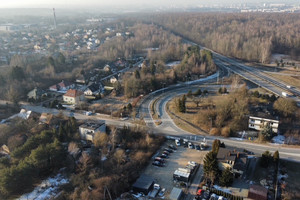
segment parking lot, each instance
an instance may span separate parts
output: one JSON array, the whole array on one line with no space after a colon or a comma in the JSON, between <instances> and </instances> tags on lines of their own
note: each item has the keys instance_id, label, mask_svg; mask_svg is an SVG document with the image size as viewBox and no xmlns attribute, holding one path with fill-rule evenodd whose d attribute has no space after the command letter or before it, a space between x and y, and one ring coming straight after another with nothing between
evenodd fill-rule
<instances>
[{"instance_id":1,"label":"parking lot","mask_svg":"<svg viewBox=\"0 0 300 200\"><path fill-rule=\"evenodd\" d=\"M175 152L169 154L169 158L166 159L165 166L161 167L151 165L155 157L160 155L169 144L175 145L174 140L168 140L161 148L154 157L143 173L153 177L157 183L162 187L160 188L166 188L165 198L168 198L168 196L174 186L180 187L173 182L173 174L177 168L183 168L187 165L188 161L193 161L198 163L202 165L203 163L203 159L208 150L203 151L199 151L195 149L184 148L183 146L179 146ZM195 177L193 181L189 191L185 191L188 193L196 194L197 187L200 182L201 177L202 173L202 166L200 166L197 173L194 177ZM190 200L192 195L188 195Z\"/></svg>"}]
</instances>

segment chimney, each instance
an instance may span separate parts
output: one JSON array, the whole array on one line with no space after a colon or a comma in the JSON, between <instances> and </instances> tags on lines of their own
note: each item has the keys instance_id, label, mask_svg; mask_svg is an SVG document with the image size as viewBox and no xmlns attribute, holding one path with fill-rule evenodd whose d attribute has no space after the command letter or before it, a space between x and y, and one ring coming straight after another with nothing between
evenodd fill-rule
<instances>
[{"instance_id":1,"label":"chimney","mask_svg":"<svg viewBox=\"0 0 300 200\"><path fill-rule=\"evenodd\" d=\"M53 8L54 22L54 26L55 30L57 27L56 16L55 12L55 8Z\"/></svg>"}]
</instances>

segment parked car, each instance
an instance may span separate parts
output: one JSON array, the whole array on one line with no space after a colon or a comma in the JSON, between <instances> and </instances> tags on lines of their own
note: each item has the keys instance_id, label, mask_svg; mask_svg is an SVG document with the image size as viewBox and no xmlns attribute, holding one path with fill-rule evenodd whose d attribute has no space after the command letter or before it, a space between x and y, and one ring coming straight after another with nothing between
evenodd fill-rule
<instances>
[{"instance_id":1,"label":"parked car","mask_svg":"<svg viewBox=\"0 0 300 200\"><path fill-rule=\"evenodd\" d=\"M162 163L158 161L154 161L152 164L152 165L160 167L163 167L163 163Z\"/></svg>"},{"instance_id":2,"label":"parked car","mask_svg":"<svg viewBox=\"0 0 300 200\"><path fill-rule=\"evenodd\" d=\"M200 145L195 145L195 149L200 151L201 150Z\"/></svg>"},{"instance_id":3,"label":"parked car","mask_svg":"<svg viewBox=\"0 0 300 200\"><path fill-rule=\"evenodd\" d=\"M173 150L177 150L177 148L173 145L169 145L169 148Z\"/></svg>"},{"instance_id":4,"label":"parked car","mask_svg":"<svg viewBox=\"0 0 300 200\"><path fill-rule=\"evenodd\" d=\"M165 154L169 156L171 154L167 151L163 151L163 154Z\"/></svg>"},{"instance_id":5,"label":"parked car","mask_svg":"<svg viewBox=\"0 0 300 200\"><path fill-rule=\"evenodd\" d=\"M180 140L176 139L175 141L175 145L178 146L180 146L181 145Z\"/></svg>"},{"instance_id":6,"label":"parked car","mask_svg":"<svg viewBox=\"0 0 300 200\"><path fill-rule=\"evenodd\" d=\"M173 150L168 148L164 148L164 150L170 153L171 153L175 152Z\"/></svg>"},{"instance_id":7,"label":"parked car","mask_svg":"<svg viewBox=\"0 0 300 200\"><path fill-rule=\"evenodd\" d=\"M208 200L218 200L219 196L213 193L210 197L210 199Z\"/></svg>"},{"instance_id":8,"label":"parked car","mask_svg":"<svg viewBox=\"0 0 300 200\"><path fill-rule=\"evenodd\" d=\"M188 144L188 148L193 149L194 149L194 144L190 142Z\"/></svg>"},{"instance_id":9,"label":"parked car","mask_svg":"<svg viewBox=\"0 0 300 200\"><path fill-rule=\"evenodd\" d=\"M165 193L166 189L164 188L162 188L158 195L159 197L163 197Z\"/></svg>"},{"instance_id":10,"label":"parked car","mask_svg":"<svg viewBox=\"0 0 300 200\"><path fill-rule=\"evenodd\" d=\"M168 155L163 153L163 155L162 153L159 157L167 159L168 157Z\"/></svg>"},{"instance_id":11,"label":"parked car","mask_svg":"<svg viewBox=\"0 0 300 200\"><path fill-rule=\"evenodd\" d=\"M159 157L155 157L155 159L153 160L158 161L164 163L165 161L163 158Z\"/></svg>"},{"instance_id":12,"label":"parked car","mask_svg":"<svg viewBox=\"0 0 300 200\"><path fill-rule=\"evenodd\" d=\"M209 199L210 195L210 191L205 191L202 196L203 199Z\"/></svg>"}]
</instances>

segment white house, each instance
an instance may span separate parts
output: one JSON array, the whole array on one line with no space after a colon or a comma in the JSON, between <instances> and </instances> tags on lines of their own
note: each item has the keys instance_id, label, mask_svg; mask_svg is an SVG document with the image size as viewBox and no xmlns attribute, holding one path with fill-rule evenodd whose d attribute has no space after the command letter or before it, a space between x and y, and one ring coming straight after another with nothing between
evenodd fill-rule
<instances>
[{"instance_id":1,"label":"white house","mask_svg":"<svg viewBox=\"0 0 300 200\"><path fill-rule=\"evenodd\" d=\"M84 101L84 93L78 90L70 89L66 92L67 93L63 95L63 101L68 103L76 105L77 104L81 102L79 101Z\"/></svg>"},{"instance_id":2,"label":"white house","mask_svg":"<svg viewBox=\"0 0 300 200\"><path fill-rule=\"evenodd\" d=\"M88 122L84 124L79 127L79 132L82 139L92 141L94 140L94 137L96 133L106 133L106 126L105 121L99 121L97 122Z\"/></svg>"},{"instance_id":3,"label":"white house","mask_svg":"<svg viewBox=\"0 0 300 200\"><path fill-rule=\"evenodd\" d=\"M92 83L94 84L92 84L89 86L87 88L84 92L85 95L87 96L91 96L98 95L100 92L100 85L98 84Z\"/></svg>"},{"instance_id":4,"label":"white house","mask_svg":"<svg viewBox=\"0 0 300 200\"><path fill-rule=\"evenodd\" d=\"M113 75L110 79L110 83L114 83L118 81L116 77L114 76Z\"/></svg>"},{"instance_id":5,"label":"white house","mask_svg":"<svg viewBox=\"0 0 300 200\"><path fill-rule=\"evenodd\" d=\"M278 133L279 120L263 118L251 116L249 116L249 123L248 127L251 129L258 130L258 131L263 130L268 124L271 127L274 133Z\"/></svg>"}]
</instances>

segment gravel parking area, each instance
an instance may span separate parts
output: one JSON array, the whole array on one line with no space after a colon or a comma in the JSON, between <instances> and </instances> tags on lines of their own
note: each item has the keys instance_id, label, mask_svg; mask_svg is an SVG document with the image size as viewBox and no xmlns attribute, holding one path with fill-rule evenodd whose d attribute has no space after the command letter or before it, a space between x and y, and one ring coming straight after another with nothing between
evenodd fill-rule
<instances>
[{"instance_id":1,"label":"gravel parking area","mask_svg":"<svg viewBox=\"0 0 300 200\"><path fill-rule=\"evenodd\" d=\"M165 197L169 197L168 196L174 186L176 186L174 182L173 181L173 174L176 169L181 168L185 168L185 167L188 163L188 161L193 161L198 163L202 165L203 163L203 159L208 150L204 151L198 151L195 149L191 149L185 148L182 146L177 147L177 148L176 152L170 154L169 158L164 160L166 160L166 165L163 167L152 166L152 162L155 156L159 156L163 151L164 148L168 147L169 144L175 145L174 141L172 140L168 140L161 148L153 158L151 162L147 167L144 172L144 174L151 176L152 176L161 187L166 189ZM193 183L198 182L199 185L201 176L202 175L198 176L200 169L202 174L202 166L200 166L197 174L195 177L197 180L194 179ZM191 185L191 189L195 189L195 184Z\"/></svg>"}]
</instances>

